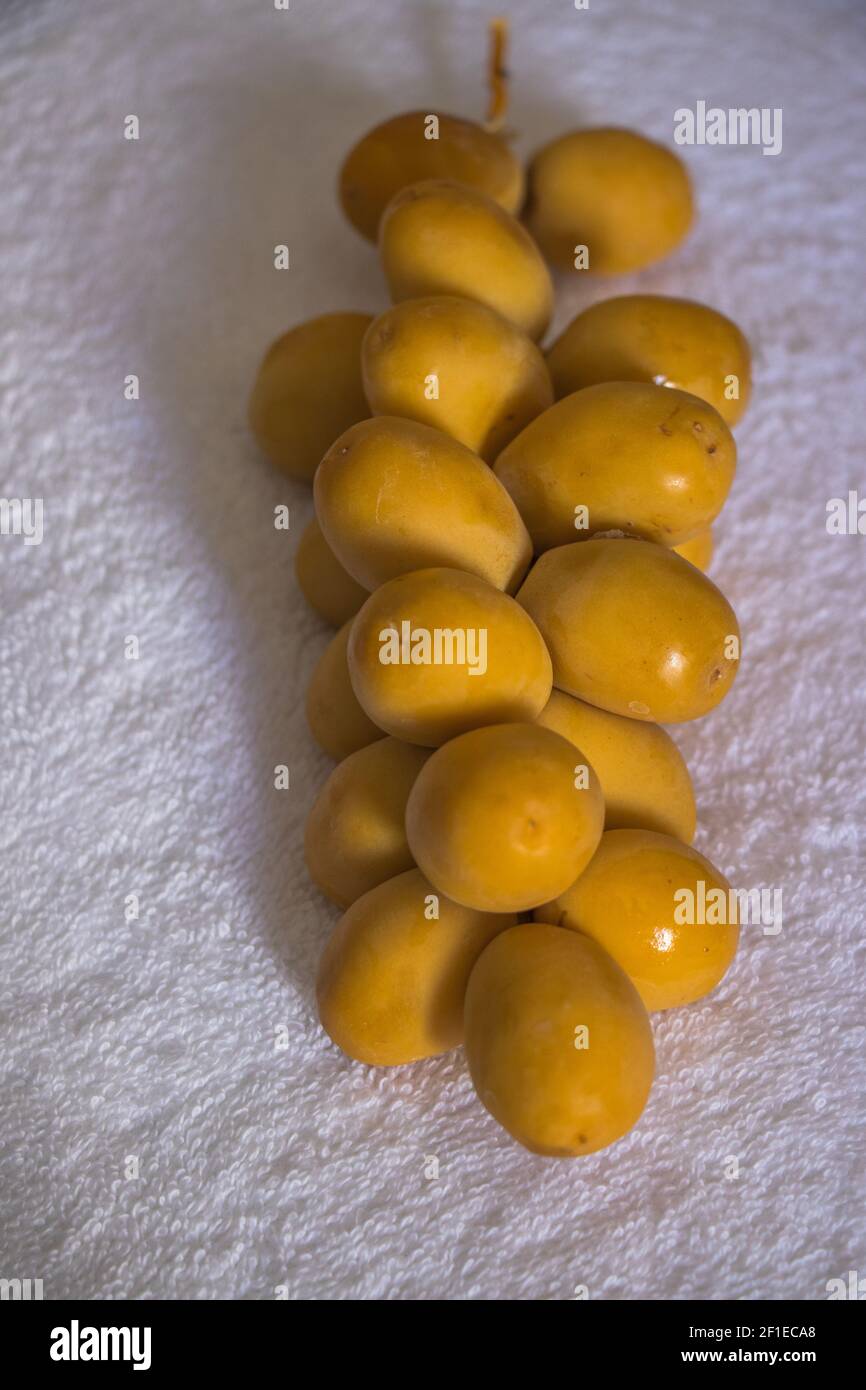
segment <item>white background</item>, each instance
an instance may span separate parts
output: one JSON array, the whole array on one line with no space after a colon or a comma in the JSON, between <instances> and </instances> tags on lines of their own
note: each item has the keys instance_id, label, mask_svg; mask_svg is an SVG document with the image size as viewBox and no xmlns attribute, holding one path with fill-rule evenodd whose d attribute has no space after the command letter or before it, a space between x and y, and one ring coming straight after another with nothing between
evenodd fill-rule
<instances>
[{"instance_id":1,"label":"white background","mask_svg":"<svg viewBox=\"0 0 866 1390\"><path fill-rule=\"evenodd\" d=\"M783 889L784 929L775 938L747 928L736 966L711 1000L655 1019L659 1077L641 1125L614 1149L572 1164L535 1158L512 1144L474 1100L461 1054L385 1073L350 1064L318 1031L312 998L316 959L335 914L307 884L300 851L303 818L329 766L304 729L302 691L327 634L296 595L290 559L310 495L270 472L247 437L244 400L268 340L299 319L329 309L385 306L375 254L341 219L333 189L340 157L370 124L407 107L483 114L486 4L294 0L287 15L265 0L98 0L82 6L38 0L4 5L0 18L2 311L0 373L5 496L45 498L43 545L0 536L2 599L2 1114L0 1277L43 1278L46 1297L241 1297L402 1298L569 1299L580 1283L596 1298L825 1298L827 1280L866 1266L863 1232L864 561L866 537L826 535L826 499L866 485L863 379L864 86L866 25L854 1L593 0L582 14L567 0L513 0L512 119L521 153L579 123L622 123L671 142L675 109L696 103L784 108L784 153L770 159L754 148L687 149L702 214L692 238L666 266L612 282L561 283L557 330L588 300L637 288L696 296L733 315L754 341L757 380L713 573L738 610L745 636L743 669L730 700L705 722L678 731L699 797L699 844L739 886ZM271 526L277 502L293 506L291 537ZM273 767L291 765L291 792L273 790ZM292 270L274 271L273 246L290 245ZM140 402L123 400L125 374L141 376ZM140 142L121 138L126 114L140 116ZM125 921L127 894L140 895L141 918ZM140 660L124 660L126 635L139 636ZM424 1180L425 1154L439 1158L439 1180Z\"/></svg>"}]
</instances>

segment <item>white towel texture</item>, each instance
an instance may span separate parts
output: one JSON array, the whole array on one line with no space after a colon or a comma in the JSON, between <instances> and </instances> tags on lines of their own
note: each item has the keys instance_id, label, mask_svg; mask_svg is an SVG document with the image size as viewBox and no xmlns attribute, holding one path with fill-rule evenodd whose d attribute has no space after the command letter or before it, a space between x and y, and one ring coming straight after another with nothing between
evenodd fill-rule
<instances>
[{"instance_id":1,"label":"white towel texture","mask_svg":"<svg viewBox=\"0 0 866 1390\"><path fill-rule=\"evenodd\" d=\"M637 289L699 298L732 315L752 339L756 357L754 402L737 435L741 458L712 573L737 609L745 636L742 671L729 701L704 721L674 731L693 772L699 804L698 846L739 886L782 889L783 930L745 929L736 965L712 998L654 1019L659 1075L640 1125L613 1149L573 1163L535 1158L510 1140L475 1099L461 1051L415 1066L380 1072L349 1062L319 1030L313 992L317 957L337 914L309 884L301 854L303 820L330 766L305 729L303 690L328 634L295 589L291 556L311 507L309 491L278 476L257 453L245 426L246 397L261 353L278 332L320 311L385 307L385 284L373 250L342 220L334 190L340 158L370 124L405 109L484 114L487 3L292 0L287 12L264 0L92 0L89 5L7 3L0 18L0 256L5 284L0 331L0 390L6 498L44 499L42 544L2 535L2 1085L0 1277L43 1278L45 1298L571 1299L582 1286L592 1299L826 1299L828 1280L866 1269L863 1224L864 905L864 536L827 534L826 500L866 490L863 322L866 180L862 134L866 32L855 2L614 0L577 11L569 0L512 0L511 121L521 154L579 123L628 125L672 144L676 110L696 105L783 109L783 151L704 145L684 149L701 208L694 234L665 265L612 281L560 277L555 331L592 300ZM288 535L272 524L279 503L292 508ZM290 247L290 270L274 269L276 245ZM274 788L276 765L290 767L290 789ZM127 116L138 116L139 139L124 139Z\"/></svg>"}]
</instances>

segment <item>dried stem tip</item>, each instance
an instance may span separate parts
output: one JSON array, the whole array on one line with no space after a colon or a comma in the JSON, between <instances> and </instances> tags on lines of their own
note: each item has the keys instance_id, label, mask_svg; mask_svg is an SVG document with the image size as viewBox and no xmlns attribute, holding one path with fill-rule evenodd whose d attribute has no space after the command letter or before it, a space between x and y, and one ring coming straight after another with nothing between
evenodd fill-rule
<instances>
[{"instance_id":1,"label":"dried stem tip","mask_svg":"<svg viewBox=\"0 0 866 1390\"><path fill-rule=\"evenodd\" d=\"M490 21L489 28L488 84L489 90L488 112L484 128L493 134L502 129L506 116L508 104L508 73L506 67L509 31L508 19L497 18Z\"/></svg>"}]
</instances>

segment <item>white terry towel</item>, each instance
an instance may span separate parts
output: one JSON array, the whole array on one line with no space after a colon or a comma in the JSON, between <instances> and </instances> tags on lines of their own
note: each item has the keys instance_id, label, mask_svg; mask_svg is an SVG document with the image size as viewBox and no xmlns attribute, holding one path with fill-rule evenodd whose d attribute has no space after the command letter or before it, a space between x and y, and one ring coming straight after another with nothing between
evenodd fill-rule
<instances>
[{"instance_id":1,"label":"white terry towel","mask_svg":"<svg viewBox=\"0 0 866 1390\"><path fill-rule=\"evenodd\" d=\"M825 501L866 485L862 423L864 163L856 118L866 47L855 4L672 0L591 5L512 2L512 118L522 152L581 122L628 124L671 142L676 108L695 104L783 108L783 153L767 157L757 148L686 148L702 211L695 234L667 265L611 283L562 281L557 330L588 300L638 288L702 298L740 321L757 348L755 403L738 434L741 460L713 571L739 612L745 636L744 668L729 702L678 737L693 770L700 804L699 844L739 886L782 888L785 924L777 936L747 929L737 964L712 999L655 1020L659 1077L641 1125L614 1149L573 1164L537 1159L511 1143L474 1099L461 1054L387 1073L352 1065L318 1031L311 992L318 951L336 915L308 885L301 859L302 820L328 767L303 725L302 691L327 634L294 590L290 555L311 503L258 458L244 427L245 398L260 352L287 325L323 310L385 304L376 256L341 220L333 188L341 155L374 120L417 105L481 115L487 4L293 0L287 13L256 0L96 0L87 6L8 3L0 16L2 340L0 379L7 498L44 498L43 543L1 536L3 746L1 1276L44 1279L45 1297L346 1298L570 1299L581 1284L592 1298L826 1298L826 1281L866 1267L862 1226L864 717L862 612L866 537L827 535ZM273 529L273 507L292 506L291 535ZM273 247L290 246L291 270L273 270ZM290 765L291 790L275 791L273 768ZM127 115L139 116L140 139L123 140ZM126 376L140 378L140 400L124 399Z\"/></svg>"}]
</instances>

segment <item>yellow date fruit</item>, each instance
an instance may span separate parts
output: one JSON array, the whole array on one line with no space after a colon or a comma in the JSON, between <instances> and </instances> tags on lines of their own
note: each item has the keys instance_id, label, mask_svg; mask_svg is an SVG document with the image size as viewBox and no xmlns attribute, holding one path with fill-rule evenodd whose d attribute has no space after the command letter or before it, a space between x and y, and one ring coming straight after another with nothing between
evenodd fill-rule
<instances>
[{"instance_id":1,"label":"yellow date fruit","mask_svg":"<svg viewBox=\"0 0 866 1390\"><path fill-rule=\"evenodd\" d=\"M711 564L714 552L714 542L712 530L708 528L692 538L673 547L675 551L703 572L707 571Z\"/></svg>"},{"instance_id":2,"label":"yellow date fruit","mask_svg":"<svg viewBox=\"0 0 866 1390\"><path fill-rule=\"evenodd\" d=\"M603 710L556 689L536 721L571 741L585 755L599 778L605 802L605 830L638 827L671 835L690 843L695 833L696 809L691 779L684 759L670 735L660 726Z\"/></svg>"},{"instance_id":3,"label":"yellow date fruit","mask_svg":"<svg viewBox=\"0 0 866 1390\"><path fill-rule=\"evenodd\" d=\"M417 569L442 566L466 570L512 593L526 573L531 557L531 541L513 500L485 462L451 437L414 421L384 416L355 425L335 441L318 468L313 485L317 514L327 541L346 570L369 590L397 576Z\"/></svg>"},{"instance_id":4,"label":"yellow date fruit","mask_svg":"<svg viewBox=\"0 0 866 1390\"><path fill-rule=\"evenodd\" d=\"M317 994L320 1019L329 1037L352 1059L374 1066L395 1066L438 1055L459 1045L463 1038L463 1005L468 977L482 950L496 935L516 923L514 916L479 913L448 901L431 886L416 868L378 885L355 901L338 923L325 948L318 973Z\"/></svg>"},{"instance_id":5,"label":"yellow date fruit","mask_svg":"<svg viewBox=\"0 0 866 1390\"><path fill-rule=\"evenodd\" d=\"M580 313L550 348L547 359L557 398L598 383L608 381L642 381L686 391L710 403L732 427L745 412L751 393L751 357L747 339L732 321L714 309L687 299L655 295L628 295L603 300Z\"/></svg>"},{"instance_id":6,"label":"yellow date fruit","mask_svg":"<svg viewBox=\"0 0 866 1390\"><path fill-rule=\"evenodd\" d=\"M664 146L631 130L618 128L587 128L563 135L542 148L531 161L526 222L549 261L562 268L574 268L577 248L586 246L589 258L584 268L594 273L613 274L638 270L667 256L685 237L693 221L693 196L688 172L679 157Z\"/></svg>"},{"instance_id":7,"label":"yellow date fruit","mask_svg":"<svg viewBox=\"0 0 866 1390\"><path fill-rule=\"evenodd\" d=\"M641 540L606 538L574 543L545 552L534 565L516 597L536 622L551 654L556 687L597 706L628 717L662 723L675 723L698 718L720 703L732 685L739 663L739 631L733 610L721 592L698 569L666 547Z\"/></svg>"},{"instance_id":8,"label":"yellow date fruit","mask_svg":"<svg viewBox=\"0 0 866 1390\"><path fill-rule=\"evenodd\" d=\"M529 337L486 305L444 294L403 301L385 312L370 325L362 344L362 376L373 415L402 416L444 431L489 462L536 416L553 403L552 387L542 353Z\"/></svg>"},{"instance_id":9,"label":"yellow date fruit","mask_svg":"<svg viewBox=\"0 0 866 1390\"><path fill-rule=\"evenodd\" d=\"M249 424L257 443L270 462L293 478L310 482L325 450L339 433L370 414L361 380L360 357L362 339L373 320L369 314L348 313L328 313L295 326L272 344L259 367L248 407Z\"/></svg>"},{"instance_id":10,"label":"yellow date fruit","mask_svg":"<svg viewBox=\"0 0 866 1390\"><path fill-rule=\"evenodd\" d=\"M556 1157L574 1157L598 1151L620 1139L638 1120L648 1099L654 1072L654 1047L649 1017L634 986L616 962L591 939L547 923L527 923L503 932L484 950L471 973L465 1001L465 1050L471 1078L482 1104L512 1137L534 1153Z\"/></svg>"},{"instance_id":11,"label":"yellow date fruit","mask_svg":"<svg viewBox=\"0 0 866 1390\"><path fill-rule=\"evenodd\" d=\"M295 556L295 572L298 584L308 603L321 618L332 626L339 627L356 613L368 596L368 591L349 574L338 560L325 538L317 520L313 516L302 533Z\"/></svg>"},{"instance_id":12,"label":"yellow date fruit","mask_svg":"<svg viewBox=\"0 0 866 1390\"><path fill-rule=\"evenodd\" d=\"M456 901L483 911L522 911L549 899L546 884L561 883L561 891L575 880L594 853L603 829L604 803L598 778L583 754L561 736L539 725L514 723L479 728L450 741L431 756L413 785L406 808L406 834L414 859L433 884Z\"/></svg>"},{"instance_id":13,"label":"yellow date fruit","mask_svg":"<svg viewBox=\"0 0 866 1390\"><path fill-rule=\"evenodd\" d=\"M370 596L354 620L347 654L353 689L367 715L387 733L413 743L434 747L472 728L517 720L534 720L550 696L551 659L536 627L519 603L476 576L449 568L427 568L390 580Z\"/></svg>"},{"instance_id":14,"label":"yellow date fruit","mask_svg":"<svg viewBox=\"0 0 866 1390\"><path fill-rule=\"evenodd\" d=\"M620 829L605 833L592 860L577 883L535 913L536 918L588 935L615 959L633 982L648 1011L662 1010L693 1002L714 990L734 960L739 934L737 901L725 879L704 856L671 836L638 829Z\"/></svg>"},{"instance_id":15,"label":"yellow date fruit","mask_svg":"<svg viewBox=\"0 0 866 1390\"><path fill-rule=\"evenodd\" d=\"M549 324L553 307L553 289L550 275L541 253L526 228L486 194L445 181L430 180L404 187L388 205L379 228L379 248L391 297L394 302L431 295L456 295L479 301L496 311L533 339L541 338Z\"/></svg>"},{"instance_id":16,"label":"yellow date fruit","mask_svg":"<svg viewBox=\"0 0 866 1390\"><path fill-rule=\"evenodd\" d=\"M692 394L639 382L606 382L571 393L535 419L499 454L494 471L514 500L528 528L536 552L613 530L672 546L705 530L722 508L732 483L736 465L736 447L730 429L712 406Z\"/></svg>"},{"instance_id":17,"label":"yellow date fruit","mask_svg":"<svg viewBox=\"0 0 866 1390\"><path fill-rule=\"evenodd\" d=\"M385 732L371 720L360 705L352 687L347 661L347 648L354 619L350 619L336 633L322 654L311 676L306 699L306 716L311 733L322 749L337 761L383 737Z\"/></svg>"},{"instance_id":18,"label":"yellow date fruit","mask_svg":"<svg viewBox=\"0 0 866 1390\"><path fill-rule=\"evenodd\" d=\"M452 116L413 111L392 117L373 128L349 152L339 174L339 198L348 221L366 238L375 242L383 211L396 193L409 184L426 179L445 179L480 191L513 214L522 203L525 181L522 167L505 142L473 122Z\"/></svg>"},{"instance_id":19,"label":"yellow date fruit","mask_svg":"<svg viewBox=\"0 0 866 1390\"><path fill-rule=\"evenodd\" d=\"M309 813L304 836L305 857L310 876L325 895L344 908L380 883L414 867L405 832L405 809L410 790L430 751L386 736L354 752L332 771Z\"/></svg>"}]
</instances>

